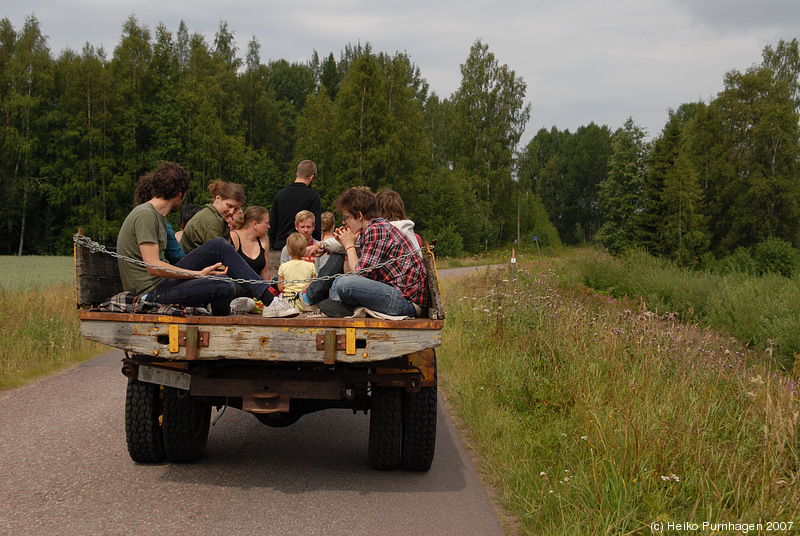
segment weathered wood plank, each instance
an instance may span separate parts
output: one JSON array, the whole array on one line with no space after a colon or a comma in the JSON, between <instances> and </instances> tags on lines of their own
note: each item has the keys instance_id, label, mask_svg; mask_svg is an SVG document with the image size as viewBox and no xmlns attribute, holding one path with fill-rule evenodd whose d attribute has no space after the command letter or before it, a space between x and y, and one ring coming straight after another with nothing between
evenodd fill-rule
<instances>
[{"instance_id":1,"label":"weathered wood plank","mask_svg":"<svg viewBox=\"0 0 800 536\"><path fill-rule=\"evenodd\" d=\"M334 328L339 336L345 335L347 327L333 328L327 323L319 326L218 325L212 324L200 325L199 329L208 333L209 346L197 348L197 360L232 359L296 362L324 362L325 351L317 349L316 336ZM169 323L124 321L118 322L84 320L81 324L81 333L85 338L135 353L179 360L186 359L186 346L179 347L178 352L170 352L169 337ZM337 362L359 363L380 361L441 345L441 330L399 329L360 327L356 329L356 353L350 356L343 350L337 350L335 356Z\"/></svg>"},{"instance_id":2,"label":"weathered wood plank","mask_svg":"<svg viewBox=\"0 0 800 536\"><path fill-rule=\"evenodd\" d=\"M438 280L438 272L435 263L435 259L430 251L423 249L423 260L428 275L427 280L427 284L429 295L429 318L434 319L444 319L444 308Z\"/></svg>"},{"instance_id":3,"label":"weathered wood plank","mask_svg":"<svg viewBox=\"0 0 800 536\"><path fill-rule=\"evenodd\" d=\"M106 253L100 252L94 253L79 243L75 243L75 252L76 296L76 302L78 307L96 306L109 297L122 291L122 285L119 273L117 259Z\"/></svg>"}]
</instances>

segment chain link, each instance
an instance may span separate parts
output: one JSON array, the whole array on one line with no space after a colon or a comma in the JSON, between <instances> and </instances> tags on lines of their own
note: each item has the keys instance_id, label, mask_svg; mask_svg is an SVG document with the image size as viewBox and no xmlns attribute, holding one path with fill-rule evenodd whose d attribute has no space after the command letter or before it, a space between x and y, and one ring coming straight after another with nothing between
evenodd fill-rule
<instances>
[{"instance_id":1,"label":"chain link","mask_svg":"<svg viewBox=\"0 0 800 536\"><path fill-rule=\"evenodd\" d=\"M108 250L106 246L100 244L83 235L76 233L73 237L74 242L87 248L93 253L104 253L116 258L145 267L155 268L166 272L184 276L189 274L178 269L165 268L149 264L141 260L123 255L116 252ZM267 281L273 283L287 284L308 283L314 281L320 281L337 279L346 275L361 275L392 264L406 258L421 252L421 248L416 248L410 252L400 256L375 265L357 271L318 277L310 279ZM221 281L231 281L241 284L246 283L257 284L266 282L262 279L252 280L232 278L227 276L205 275L192 276L199 279L207 279Z\"/></svg>"}]
</instances>

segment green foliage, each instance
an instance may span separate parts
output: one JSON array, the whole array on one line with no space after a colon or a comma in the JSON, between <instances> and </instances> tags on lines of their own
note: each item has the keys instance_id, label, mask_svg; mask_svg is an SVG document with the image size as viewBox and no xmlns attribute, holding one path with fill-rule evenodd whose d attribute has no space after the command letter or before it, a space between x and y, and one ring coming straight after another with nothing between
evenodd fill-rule
<instances>
[{"instance_id":1,"label":"green foliage","mask_svg":"<svg viewBox=\"0 0 800 536\"><path fill-rule=\"evenodd\" d=\"M707 253L703 258L701 263L702 268L721 275L725 275L733 273L738 273L750 275L754 275L758 273L756 261L754 260L749 248L739 247L731 254L719 260L715 259L711 253Z\"/></svg>"},{"instance_id":2,"label":"green foliage","mask_svg":"<svg viewBox=\"0 0 800 536\"><path fill-rule=\"evenodd\" d=\"M800 252L788 242L779 238L770 238L755 245L753 249L753 258L756 264L758 272L762 274L772 273L781 275L786 277L790 277L797 273L800 266Z\"/></svg>"},{"instance_id":3,"label":"green foliage","mask_svg":"<svg viewBox=\"0 0 800 536\"><path fill-rule=\"evenodd\" d=\"M639 297L648 309L659 314L674 313L683 321L692 322L730 333L740 340L771 350L778 364L791 370L795 354L800 354L800 342L796 335L800 330L800 279L797 275L790 279L774 274L760 276L750 275L742 271L732 271L725 275L687 270L667 261L657 259L642 251L630 251L619 259L599 254L582 256L575 264L581 283L616 297L626 296ZM737 262L742 266L748 266L747 256L740 251L736 257L726 261L729 265Z\"/></svg>"},{"instance_id":4,"label":"green foliage","mask_svg":"<svg viewBox=\"0 0 800 536\"><path fill-rule=\"evenodd\" d=\"M463 255L463 240L456 230L454 225L448 224L434 232L424 232L421 235L423 242L431 242L433 239L437 241L435 251L436 257L443 258L459 257Z\"/></svg>"},{"instance_id":5,"label":"green foliage","mask_svg":"<svg viewBox=\"0 0 800 536\"><path fill-rule=\"evenodd\" d=\"M638 218L643 209L645 182L645 155L646 147L644 139L646 133L629 118L622 129L618 130L612 137L612 153L609 163L610 170L607 178L600 183L598 197L604 221L594 240L601 242L610 252L617 254L635 246L636 240Z\"/></svg>"},{"instance_id":6,"label":"green foliage","mask_svg":"<svg viewBox=\"0 0 800 536\"><path fill-rule=\"evenodd\" d=\"M308 63L261 59L261 45L253 37L240 56L234 33L223 20L211 41L180 23L174 35L163 23L151 30L134 15L123 21L120 39L110 55L87 44L80 53L67 49L53 59L34 15L17 32L6 18L0 21L0 177L0 193L14 201L0 217L0 253L67 253L74 230L81 226L102 243L111 243L132 205L136 180L165 160L180 162L194 178L187 201L205 203L207 183L218 178L243 183L249 202L269 206L273 193L293 179L297 162L308 157L318 163L317 187L327 210L344 187L392 188L400 193L418 230L435 235L451 224L466 252L488 251L535 235L548 244L600 241L614 254L638 247L683 266L698 266L773 238L800 245L800 191L796 186L800 160L798 40L764 48L762 65L726 74L724 90L712 102L680 104L658 137L646 145L633 120L613 136L609 128L591 123L574 131L542 128L518 155L516 149L531 114L524 81L480 40L473 43L461 68L461 85L446 99L433 93L408 54L375 52L369 44L346 45L339 58L315 52Z\"/></svg>"}]
</instances>

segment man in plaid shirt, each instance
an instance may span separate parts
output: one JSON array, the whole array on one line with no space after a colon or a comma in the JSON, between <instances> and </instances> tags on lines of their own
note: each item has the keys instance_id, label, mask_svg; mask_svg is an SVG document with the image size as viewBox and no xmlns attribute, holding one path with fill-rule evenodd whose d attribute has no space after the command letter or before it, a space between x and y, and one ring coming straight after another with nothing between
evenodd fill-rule
<instances>
[{"instance_id":1,"label":"man in plaid shirt","mask_svg":"<svg viewBox=\"0 0 800 536\"><path fill-rule=\"evenodd\" d=\"M421 258L406 236L384 218L380 217L375 194L365 189L351 188L340 195L336 202L336 208L342 212L345 225L334 233L345 249L345 271L358 271L391 261L387 264L370 270L360 275L348 275L335 280L331 298L319 303L320 309L325 315L341 317L352 315L357 306L364 306L371 310L393 316L419 317L423 307L427 307L426 277L427 273ZM355 241L360 236L360 255L356 252Z\"/></svg>"}]
</instances>

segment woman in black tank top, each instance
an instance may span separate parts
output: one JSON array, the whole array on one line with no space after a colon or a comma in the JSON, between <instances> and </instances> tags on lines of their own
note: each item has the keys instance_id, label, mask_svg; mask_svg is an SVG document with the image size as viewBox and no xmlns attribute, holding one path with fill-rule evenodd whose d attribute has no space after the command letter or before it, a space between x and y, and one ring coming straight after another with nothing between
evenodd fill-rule
<instances>
[{"instance_id":1,"label":"woman in black tank top","mask_svg":"<svg viewBox=\"0 0 800 536\"><path fill-rule=\"evenodd\" d=\"M251 268L265 280L271 278L268 264L268 245L267 232L269 228L269 215L266 208L258 206L252 206L245 211L243 225L239 231L232 231L231 236L233 246Z\"/></svg>"}]
</instances>

